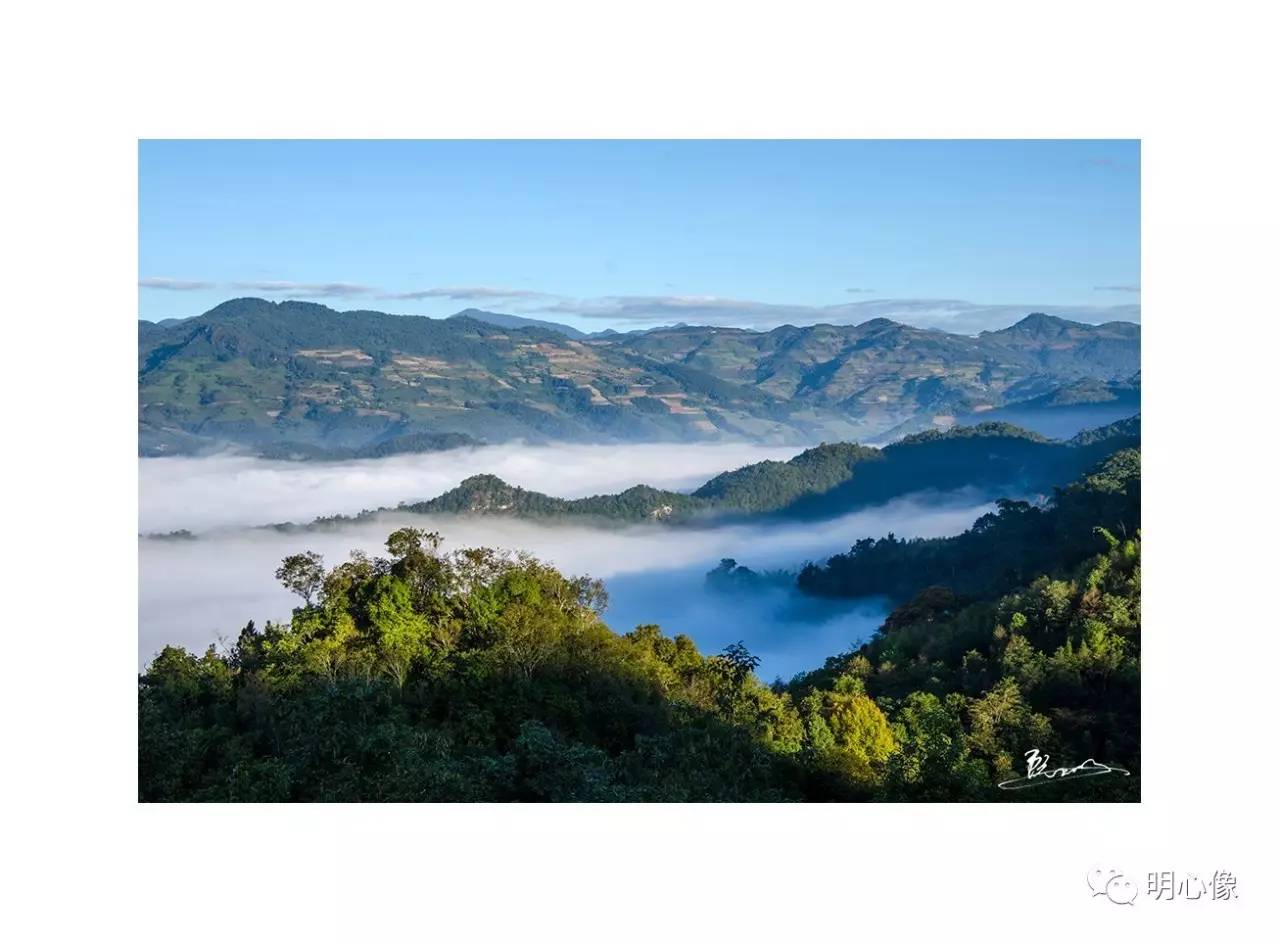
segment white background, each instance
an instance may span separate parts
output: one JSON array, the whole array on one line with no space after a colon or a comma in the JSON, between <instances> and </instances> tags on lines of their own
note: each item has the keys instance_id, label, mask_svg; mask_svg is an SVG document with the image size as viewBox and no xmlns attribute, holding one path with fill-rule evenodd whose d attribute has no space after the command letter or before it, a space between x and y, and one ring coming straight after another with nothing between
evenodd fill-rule
<instances>
[{"instance_id":1,"label":"white background","mask_svg":"<svg viewBox=\"0 0 1280 942\"><path fill-rule=\"evenodd\" d=\"M1263 4L1019 3L667 3L245 3L170 3L25 3L6 10L3 45L4 408L8 475L4 541L5 905L8 938L376 938L397 930L412 938L1138 938L1258 938L1276 919L1277 870L1272 849L1276 653L1274 445L1276 186L1274 30L1263 27ZM1143 139L1145 532L1143 799L1141 806L163 807L136 805L136 138L167 136L380 136L1139 137ZM1099 865L1144 877L1149 870L1235 871L1238 900L1112 905L1089 897L1083 877Z\"/></svg>"}]
</instances>

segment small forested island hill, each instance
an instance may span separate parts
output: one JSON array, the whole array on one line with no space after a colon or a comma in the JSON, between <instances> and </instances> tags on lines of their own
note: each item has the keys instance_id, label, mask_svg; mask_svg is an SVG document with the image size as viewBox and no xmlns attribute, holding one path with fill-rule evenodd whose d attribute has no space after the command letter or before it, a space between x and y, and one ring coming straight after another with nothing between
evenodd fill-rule
<instances>
[{"instance_id":1,"label":"small forested island hill","mask_svg":"<svg viewBox=\"0 0 1280 942\"><path fill-rule=\"evenodd\" d=\"M743 643L705 653L685 634L670 636L656 623L617 633L607 626L608 591L601 581L562 572L528 554L480 547L443 552L440 532L400 525L385 540L385 555L358 553L334 566L307 550L286 557L275 574L299 602L287 622L245 625L233 641L200 654L165 646L139 678L139 798L148 801L1129 801L1139 799L1140 455L1136 418L1058 441L998 423L917 435L881 450L841 443L813 449L788 462L767 462L723 474L692 493L595 497L585 506L483 480L404 512L460 521L474 514L680 523L714 512L760 521L782 514L811 520L926 489L972 486L995 498L994 507L959 535L926 539L866 538L842 553L767 577L804 597L829 600L884 595L894 606L877 631L792 678L767 684L757 676L758 658ZM1031 748L1073 764L1089 759L1108 772L1013 789L999 787L1026 775L1024 756ZM749 606L762 576L727 559L708 579Z\"/></svg>"}]
</instances>

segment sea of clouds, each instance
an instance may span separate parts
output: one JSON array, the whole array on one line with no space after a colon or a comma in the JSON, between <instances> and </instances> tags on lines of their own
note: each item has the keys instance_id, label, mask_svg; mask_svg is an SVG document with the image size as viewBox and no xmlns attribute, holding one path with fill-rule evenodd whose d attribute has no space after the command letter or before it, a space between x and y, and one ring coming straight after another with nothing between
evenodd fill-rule
<instances>
[{"instance_id":1,"label":"sea of clouds","mask_svg":"<svg viewBox=\"0 0 1280 942\"><path fill-rule=\"evenodd\" d=\"M687 633L708 653L740 640L763 659L761 677L790 676L864 639L880 624L887 609L882 599L852 603L818 602L780 586L745 595L718 593L705 587L704 574L726 556L757 569L795 568L807 560L821 560L866 536L941 536L961 532L991 507L982 497L961 493L942 498L909 497L818 523L739 523L710 527L674 527L655 524L603 527L486 517L429 517L401 514L321 532L284 533L246 528L264 522L295 520L434 496L473 473L494 473L515 484L565 497L611 492L642 482L670 488L691 488L720 471L765 458L785 459L797 450L749 446L641 445L482 449L331 464L271 462L241 456L147 459L141 463L141 532L189 529L201 534L197 540L140 540L139 665L145 665L167 643L195 650L232 641L247 621L286 620L296 600L273 579L281 558L306 549L320 552L330 566L346 559L352 550L379 553L389 531L405 523L440 531L446 550L478 545L527 550L567 573L604 578L612 600L604 619L618 632L652 621L670 634Z\"/></svg>"},{"instance_id":2,"label":"sea of clouds","mask_svg":"<svg viewBox=\"0 0 1280 942\"><path fill-rule=\"evenodd\" d=\"M802 448L731 444L529 445L511 444L341 462L303 462L277 461L231 453L202 457L145 458L139 460L141 534L186 529L198 532L221 526L248 526L279 522L308 522L318 517L346 513L437 497L470 476L483 473L497 475L508 483L559 497L572 498L615 492L641 483L672 490L692 490L717 473L767 459L788 460Z\"/></svg>"}]
</instances>

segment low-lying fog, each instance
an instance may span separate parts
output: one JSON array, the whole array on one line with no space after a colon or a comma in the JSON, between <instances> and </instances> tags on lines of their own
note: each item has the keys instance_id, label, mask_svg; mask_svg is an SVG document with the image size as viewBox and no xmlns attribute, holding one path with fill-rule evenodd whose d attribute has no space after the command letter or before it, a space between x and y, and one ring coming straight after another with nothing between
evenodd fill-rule
<instances>
[{"instance_id":1,"label":"low-lying fog","mask_svg":"<svg viewBox=\"0 0 1280 942\"><path fill-rule=\"evenodd\" d=\"M781 587L748 594L721 594L704 587L704 574L727 555L755 569L790 567L846 549L858 538L894 532L902 536L948 535L962 531L991 506L972 496L955 495L944 501L927 502L908 498L820 523L759 525L741 524L711 528L674 528L652 525L605 529L494 518L429 517L399 514L333 531L287 534L272 531L223 530L193 541L140 540L140 602L139 663L144 666L167 642L198 651L220 638L232 641L246 621L286 620L296 600L272 576L281 557L307 549L322 553L330 566L345 559L353 548L380 553L387 533L405 523L437 530L446 537L445 550L480 545L525 549L567 573L603 577L612 599L605 620L620 633L646 622L659 623L668 634L688 633L705 653L714 653L738 639L763 659L759 674L767 680L821 665L823 659L870 635L887 612L879 599L853 603L822 603Z\"/></svg>"},{"instance_id":2,"label":"low-lying fog","mask_svg":"<svg viewBox=\"0 0 1280 942\"><path fill-rule=\"evenodd\" d=\"M1087 429L1095 429L1138 414L1139 410L1135 396L1126 396L1113 403L1091 403L1078 406L1063 406L1050 409L1025 409L1014 406L960 417L959 424L975 424L981 422L997 421L1006 422L1048 437L1066 440Z\"/></svg>"},{"instance_id":3,"label":"low-lying fog","mask_svg":"<svg viewBox=\"0 0 1280 942\"><path fill-rule=\"evenodd\" d=\"M494 474L511 484L559 497L572 498L615 492L641 483L673 490L692 490L720 472L767 459L787 460L804 449L795 446L773 447L748 444L662 444L528 446L511 444L343 462L304 462L272 461L238 454L140 459L140 533L187 529L198 532L217 526L311 521L316 518L437 497L474 474Z\"/></svg>"},{"instance_id":4,"label":"low-lying fog","mask_svg":"<svg viewBox=\"0 0 1280 942\"><path fill-rule=\"evenodd\" d=\"M761 659L760 677L770 679L819 666L824 659L869 636L887 614L883 599L840 603L808 599L788 588L773 587L745 594L722 594L706 588L703 576L725 556L757 570L797 567L808 559L821 560L867 535L932 536L960 533L991 506L975 494L954 494L942 499L907 498L822 523L740 524L703 528L642 525L615 529L492 518L427 517L403 514L323 532L285 534L244 528L270 522L295 521L436 496L474 473L492 473L520 486L564 497L615 492L638 483L690 490L719 472L768 458L787 459L800 449L744 445L633 445L625 446L504 446L338 463L292 463L225 454L203 458L143 459L140 464L140 533L188 529L201 534L198 540L140 540L139 664L144 666L167 643L198 651L220 640L232 641L247 621L286 620L296 599L274 581L274 572L283 556L309 549L322 553L328 566L345 560L354 548L381 554L388 532L406 523L442 532L446 550L478 545L527 550L571 575L603 577L612 598L605 620L620 633L652 621L671 634L688 633L707 654L741 639Z\"/></svg>"}]
</instances>

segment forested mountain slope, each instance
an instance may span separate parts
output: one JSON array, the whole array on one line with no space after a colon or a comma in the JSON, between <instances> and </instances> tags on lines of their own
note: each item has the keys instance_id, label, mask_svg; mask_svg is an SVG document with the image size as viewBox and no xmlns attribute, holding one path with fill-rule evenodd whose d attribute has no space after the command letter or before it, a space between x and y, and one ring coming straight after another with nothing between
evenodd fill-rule
<instances>
[{"instance_id":1,"label":"forested mountain slope","mask_svg":"<svg viewBox=\"0 0 1280 942\"><path fill-rule=\"evenodd\" d=\"M1129 323L1087 325L1034 313L1011 327L973 337L917 328L880 318L857 325L783 326L767 332L715 327L683 327L624 336L612 342L664 362L678 362L735 383L753 386L780 398L836 409L886 430L914 417L934 424L1048 393L1062 385L1085 379L1112 381L1130 378L1139 368L1140 327Z\"/></svg>"},{"instance_id":2,"label":"forested mountain slope","mask_svg":"<svg viewBox=\"0 0 1280 942\"><path fill-rule=\"evenodd\" d=\"M1084 433L1069 441L1052 441L1009 425L994 423L915 435L880 450L851 443L822 444L786 461L763 461L718 475L688 494L639 485L617 494L570 499L554 497L514 486L491 474L475 475L439 497L364 512L353 517L338 516L319 519L314 525L327 526L374 518L381 512L507 516L529 518L568 518L629 523L645 521L676 522L722 518L727 515L777 514L791 518L825 518L911 494L969 489L982 495L1048 494L1106 456L1140 443L1140 419L1136 417ZM299 529L293 525L281 525L280 529Z\"/></svg>"},{"instance_id":3,"label":"forested mountain slope","mask_svg":"<svg viewBox=\"0 0 1280 942\"><path fill-rule=\"evenodd\" d=\"M797 585L805 593L834 598L854 598L882 594L902 603L932 584L945 584L963 595L986 598L1022 584L1038 572L1075 565L1097 547L1093 527L1102 527L1122 538L1136 533L1140 525L1140 451L1127 447L1111 455L1079 480L1055 491L1052 501L1040 508L1023 501L1001 500L997 511L983 516L966 533L950 538L900 540L891 534L881 538L860 540L848 553L835 556L822 565L809 565L800 572Z\"/></svg>"},{"instance_id":4,"label":"forested mountain slope","mask_svg":"<svg viewBox=\"0 0 1280 942\"><path fill-rule=\"evenodd\" d=\"M873 437L912 422L943 428L966 416L1028 400L1082 380L1112 382L1130 378L1139 370L1139 326L1132 324L1085 325L1034 314L1012 327L971 337L914 328L880 318L857 326L782 327L766 332L710 327L684 327L580 338L558 325L476 310L443 320L366 311L339 312L317 304L247 298L227 302L202 315L165 324L139 323L140 448L143 454L177 454L228 443L281 453L293 444L301 457L382 446L406 436L466 435L477 441L667 441L746 440L793 443Z\"/></svg>"},{"instance_id":5,"label":"forested mountain slope","mask_svg":"<svg viewBox=\"0 0 1280 942\"><path fill-rule=\"evenodd\" d=\"M328 570L317 556L286 559L278 575L303 601L288 624L246 627L230 651L197 656L167 647L139 679L139 799L146 801L421 801L1132 800L1139 798L1140 542L1099 528L1114 514L1073 499L1078 515L1060 518L1066 553L1037 556L1042 563L1006 594L968 596L948 582L928 588L892 614L872 641L787 684L765 686L753 674L757 661L739 644L708 658L686 637L668 638L653 624L617 636L599 618L608 603L600 583L565 576L529 557L478 549L440 555L436 536L407 528L389 536L387 559L360 555ZM1053 755L1057 767L1092 759L1116 771L1013 792L996 786L1021 775L1029 748ZM1078 490L1110 495L1130 472L1113 469L1080 480ZM1024 553L1041 552L1036 528L1008 526L1002 536Z\"/></svg>"},{"instance_id":6,"label":"forested mountain slope","mask_svg":"<svg viewBox=\"0 0 1280 942\"><path fill-rule=\"evenodd\" d=\"M179 453L222 442L257 447L287 443L324 448L363 448L410 434L462 434L481 441L695 441L728 438L797 442L820 437L847 437L855 427L834 412L821 414L754 388L736 385L680 364L663 364L608 345L590 345L538 327L501 327L464 317L441 320L364 311L338 312L316 304L240 299L169 327L141 330L139 345L140 445L144 454Z\"/></svg>"}]
</instances>

